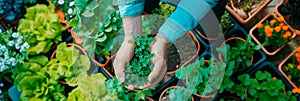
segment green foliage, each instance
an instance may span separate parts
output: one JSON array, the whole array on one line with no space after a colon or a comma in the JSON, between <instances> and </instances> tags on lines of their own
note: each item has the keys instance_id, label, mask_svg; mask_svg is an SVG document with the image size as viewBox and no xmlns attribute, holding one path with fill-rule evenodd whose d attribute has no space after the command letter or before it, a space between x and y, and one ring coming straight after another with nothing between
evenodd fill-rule
<instances>
[{"instance_id":1,"label":"green foliage","mask_svg":"<svg viewBox=\"0 0 300 101\"><path fill-rule=\"evenodd\" d=\"M286 94L284 93L285 87L284 83L279 79L273 79L270 73L266 71L265 72L259 71L258 70L255 74L255 78L254 79L249 76L251 75L246 74L240 75L238 78L239 81L241 81L241 83L236 85L235 87L230 90L231 93L235 93L243 100L248 99L246 100L253 101L259 101L257 100L269 101L273 100L278 101L296 101L296 97L294 95L293 96L291 91L288 91Z\"/></svg>"},{"instance_id":2,"label":"green foliage","mask_svg":"<svg viewBox=\"0 0 300 101\"><path fill-rule=\"evenodd\" d=\"M294 64L296 63L290 63L286 65L282 68L283 70L287 75L289 79L293 81L296 85L300 84L300 74L299 76L300 70L298 70L296 65Z\"/></svg>"},{"instance_id":3,"label":"green foliage","mask_svg":"<svg viewBox=\"0 0 300 101\"><path fill-rule=\"evenodd\" d=\"M147 78L153 68L153 65L151 61L154 54L151 54L150 51L150 47L151 43L154 39L153 37L149 37L146 35L142 35L144 36L137 36L133 42L134 42L135 46L134 55L131 61L128 63L126 65L127 68L125 70L126 78L126 82L129 84L139 85L142 86L148 82L148 80Z\"/></svg>"},{"instance_id":4,"label":"green foliage","mask_svg":"<svg viewBox=\"0 0 300 101\"><path fill-rule=\"evenodd\" d=\"M77 77L78 81L78 87L72 90L73 91L69 93L69 97L68 97L67 101L113 101L117 100L116 97L110 96L109 92L105 89L105 82L106 78L100 73L90 75L90 76L86 73L82 73Z\"/></svg>"},{"instance_id":5,"label":"green foliage","mask_svg":"<svg viewBox=\"0 0 300 101\"><path fill-rule=\"evenodd\" d=\"M170 100L171 101L191 101L192 95L190 94L193 94L189 91L184 89L185 88L179 87L177 88L171 88L168 92Z\"/></svg>"},{"instance_id":6,"label":"green foliage","mask_svg":"<svg viewBox=\"0 0 300 101\"><path fill-rule=\"evenodd\" d=\"M246 42L240 41L242 40L235 39L235 44L231 46L228 44L226 44L216 49L224 58L225 56L225 61L227 65L227 68L234 71L239 70L245 70L249 68L252 65L251 58L256 50L258 50L262 47L261 45L257 45L251 41L251 39L250 35L247 35L246 40Z\"/></svg>"},{"instance_id":7,"label":"green foliage","mask_svg":"<svg viewBox=\"0 0 300 101\"><path fill-rule=\"evenodd\" d=\"M118 98L119 99L123 101L136 101L145 100L146 98L146 96L152 96L152 95L151 91L155 89L158 86L153 86L149 88L141 90L140 89L136 89L132 91L127 90L125 87L128 86L127 84L123 83L119 84L117 79L115 78L113 79L108 80L105 82L105 86L106 90L108 90L112 97L113 96L117 96Z\"/></svg>"},{"instance_id":8,"label":"green foliage","mask_svg":"<svg viewBox=\"0 0 300 101\"><path fill-rule=\"evenodd\" d=\"M25 15L25 19L21 19L19 23L18 31L22 36L26 36L27 37L25 41L28 42L31 47L26 51L28 54L33 55L44 53L48 52L52 45L57 43L62 40L61 39L62 35L61 34L64 29L60 24L58 17L55 12L54 10L55 6L48 6L41 4L37 4L36 6L30 7L26 9L27 13Z\"/></svg>"},{"instance_id":9,"label":"green foliage","mask_svg":"<svg viewBox=\"0 0 300 101\"><path fill-rule=\"evenodd\" d=\"M182 68L175 73L175 76L181 80L188 79L188 82L186 83L187 89L187 91L191 92L194 94L200 94L205 96L215 91L220 88L224 74L226 65L224 62L219 62L215 63L213 58L212 58L207 62L208 63L204 62L204 58L200 58L202 59L198 60L194 63Z\"/></svg>"},{"instance_id":10,"label":"green foliage","mask_svg":"<svg viewBox=\"0 0 300 101\"><path fill-rule=\"evenodd\" d=\"M166 4L162 2L161 1L159 5L161 6L159 8L155 8L153 11L153 13L155 13L163 16L167 18L168 17L175 11L176 7L172 6L168 4Z\"/></svg>"},{"instance_id":11,"label":"green foliage","mask_svg":"<svg viewBox=\"0 0 300 101\"><path fill-rule=\"evenodd\" d=\"M101 4L98 3L98 0L93 0L87 5L85 10L81 13L77 12L77 14L76 14L79 19L77 26L74 29L75 34L84 39L83 45L84 49L93 53L95 52L98 55L102 55L106 57L107 58L109 58L110 54L108 52L112 50L112 46L114 39L115 35L122 26L121 18L119 12L112 7L112 1L101 1Z\"/></svg>"},{"instance_id":12,"label":"green foliage","mask_svg":"<svg viewBox=\"0 0 300 101\"><path fill-rule=\"evenodd\" d=\"M220 25L222 29L229 29L234 27L234 24L228 16L229 16L229 14L226 10L225 13L221 16Z\"/></svg>"},{"instance_id":13,"label":"green foliage","mask_svg":"<svg viewBox=\"0 0 300 101\"><path fill-rule=\"evenodd\" d=\"M15 84L21 92L21 96L20 99L24 101L37 101L35 100L44 101L52 100L55 101L63 101L67 99L64 95L64 87L59 84L58 85L57 79L54 79L51 75L44 67L45 67L45 63L49 62L48 61L47 57L43 56L37 56L32 58L31 58L26 62L24 63L22 67L18 67L19 70L17 74L14 74L14 78Z\"/></svg>"}]
</instances>

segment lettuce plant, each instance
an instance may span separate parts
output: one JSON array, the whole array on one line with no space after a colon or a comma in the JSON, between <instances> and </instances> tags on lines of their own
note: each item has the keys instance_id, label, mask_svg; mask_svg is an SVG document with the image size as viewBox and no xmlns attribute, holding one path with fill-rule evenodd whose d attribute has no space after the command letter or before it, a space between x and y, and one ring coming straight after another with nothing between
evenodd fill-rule
<instances>
[{"instance_id":1,"label":"lettuce plant","mask_svg":"<svg viewBox=\"0 0 300 101\"><path fill-rule=\"evenodd\" d=\"M64 29L60 24L58 17L54 10L54 6L48 6L41 4L37 4L36 6L30 7L26 9L27 13L25 14L25 18L20 20L18 30L19 34L27 37L25 41L28 42L31 47L26 51L28 54L33 55L44 53L48 52L52 45L56 44L62 40L61 38L62 36L61 34Z\"/></svg>"},{"instance_id":2,"label":"lettuce plant","mask_svg":"<svg viewBox=\"0 0 300 101\"><path fill-rule=\"evenodd\" d=\"M110 54L109 52L112 50L112 46L114 39L115 36L117 32L121 27L122 26L121 19L119 12L112 7L112 1L101 1L99 5L98 0L93 0L87 5L85 10L81 13L77 13L76 15L78 16L79 20L77 25L74 29L75 34L82 38L84 40L83 45L84 49L93 53L95 52L97 56L98 55L102 55L106 57L107 58L109 58Z\"/></svg>"},{"instance_id":3,"label":"lettuce plant","mask_svg":"<svg viewBox=\"0 0 300 101\"><path fill-rule=\"evenodd\" d=\"M243 100L255 101L259 100L268 101L272 100L281 101L295 101L297 100L295 96L294 95L293 96L291 91L284 92L285 90L285 86L283 82L275 77L272 77L272 76L269 72L265 71L266 72L258 71L255 74L255 78L251 78L249 74L244 74L239 76L238 79L240 82L240 84L238 84L230 90L231 93L235 93Z\"/></svg>"}]
</instances>

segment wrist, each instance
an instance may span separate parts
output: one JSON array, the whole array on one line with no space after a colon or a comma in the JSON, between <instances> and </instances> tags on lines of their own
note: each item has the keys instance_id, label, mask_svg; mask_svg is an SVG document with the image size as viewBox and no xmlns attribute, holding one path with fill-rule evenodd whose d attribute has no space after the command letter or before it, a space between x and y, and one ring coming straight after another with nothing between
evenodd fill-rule
<instances>
[{"instance_id":1,"label":"wrist","mask_svg":"<svg viewBox=\"0 0 300 101\"><path fill-rule=\"evenodd\" d=\"M170 42L163 36L162 35L158 33L156 36L156 41L160 41L160 43L162 43L166 45L169 45Z\"/></svg>"}]
</instances>

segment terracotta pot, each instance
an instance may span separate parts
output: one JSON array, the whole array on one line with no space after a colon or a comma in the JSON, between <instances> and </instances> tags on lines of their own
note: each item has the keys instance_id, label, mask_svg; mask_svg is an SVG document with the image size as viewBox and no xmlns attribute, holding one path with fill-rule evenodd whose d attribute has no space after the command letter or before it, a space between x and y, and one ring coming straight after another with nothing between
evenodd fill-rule
<instances>
[{"instance_id":1,"label":"terracotta pot","mask_svg":"<svg viewBox=\"0 0 300 101\"><path fill-rule=\"evenodd\" d=\"M73 29L70 29L67 31L71 32L71 35L75 41L75 43L80 44L84 43L83 42L83 39L78 36L75 34Z\"/></svg>"},{"instance_id":2,"label":"terracotta pot","mask_svg":"<svg viewBox=\"0 0 300 101\"><path fill-rule=\"evenodd\" d=\"M262 9L263 9L272 1L270 0L266 0L261 6L260 5L258 9L257 7L257 10L250 16L246 19L244 19L237 14L230 6L226 5L226 7L225 7L227 11L231 14L242 24L246 24L250 22L254 17L262 11Z\"/></svg>"},{"instance_id":3,"label":"terracotta pot","mask_svg":"<svg viewBox=\"0 0 300 101\"><path fill-rule=\"evenodd\" d=\"M96 62L96 65L102 68L103 68L104 71L112 78L114 78L114 74L111 73L108 69L108 64L111 63L114 58L115 58L116 54L113 54L110 58L106 60L104 64L98 62L95 58L95 54L94 54L92 59L95 64ZM111 68L113 68L112 66Z\"/></svg>"},{"instance_id":4,"label":"terracotta pot","mask_svg":"<svg viewBox=\"0 0 300 101\"><path fill-rule=\"evenodd\" d=\"M260 42L258 39L258 38L255 37L255 34L259 34L257 33L259 32L253 33L258 30L256 26L257 26L257 24L262 23L269 18L273 18L276 16L272 14L268 14L270 15L265 16L261 21L254 26L252 27L250 31L250 35L255 42L260 45L264 42ZM271 52L267 50L265 46L262 47L262 50L268 55L272 55L270 56L274 55L279 52L282 48L288 44L288 42L284 44L280 47L274 51ZM288 27L289 28L288 30L292 33L291 37L292 35L292 39L296 36L295 32L289 25ZM285 22L284 23L287 25Z\"/></svg>"},{"instance_id":5,"label":"terracotta pot","mask_svg":"<svg viewBox=\"0 0 300 101\"><path fill-rule=\"evenodd\" d=\"M281 7L282 5L287 3L289 1L287 0L282 0L279 4L278 3L274 9L275 13L280 16L282 16L282 14L280 14L279 9L280 5Z\"/></svg>"},{"instance_id":6,"label":"terracotta pot","mask_svg":"<svg viewBox=\"0 0 300 101\"><path fill-rule=\"evenodd\" d=\"M190 31L188 31L187 34L191 36L195 43L196 42L197 43L197 47L198 47L197 51L194 56L180 66L174 70L172 71L167 72L166 74L174 74L176 71L190 63L195 59L198 57L198 53L200 52L200 43L197 39L195 35L192 35L194 34Z\"/></svg>"},{"instance_id":7,"label":"terracotta pot","mask_svg":"<svg viewBox=\"0 0 300 101\"><path fill-rule=\"evenodd\" d=\"M159 101L162 101L163 96L167 93L167 91L173 88L178 88L178 86L171 86L167 88L166 88L161 94L159 98ZM194 101L194 98L192 96L192 101ZM184 87L183 89L185 89Z\"/></svg>"},{"instance_id":8,"label":"terracotta pot","mask_svg":"<svg viewBox=\"0 0 300 101\"><path fill-rule=\"evenodd\" d=\"M56 7L55 12L58 16L59 19L62 26L66 29L70 28L70 26L67 26L66 22L67 24L67 22L64 15L64 12L60 10L62 9L58 8L60 7Z\"/></svg>"},{"instance_id":9,"label":"terracotta pot","mask_svg":"<svg viewBox=\"0 0 300 101\"><path fill-rule=\"evenodd\" d=\"M232 37L227 39L226 38L225 43L224 41L221 45L222 48L223 44L224 46L226 42L237 39L238 40L242 40L240 41L246 42L246 40L242 38L238 37ZM223 61L223 59L220 53L218 55L219 60L222 61ZM250 60L252 63L253 61L253 55Z\"/></svg>"},{"instance_id":10,"label":"terracotta pot","mask_svg":"<svg viewBox=\"0 0 300 101\"><path fill-rule=\"evenodd\" d=\"M296 51L295 49L291 54L290 54L279 64L278 69L284 77L294 88L298 88L297 85L290 80L287 75L282 69L283 68L285 67L283 67L292 56L295 55Z\"/></svg>"},{"instance_id":11,"label":"terracotta pot","mask_svg":"<svg viewBox=\"0 0 300 101\"><path fill-rule=\"evenodd\" d=\"M76 48L85 55L87 56L88 55L86 51L80 46L76 44L71 43L67 43L67 46L74 46L74 48ZM56 52L56 49L52 54L50 58L51 61L55 56ZM60 80L58 80L59 83L65 85L66 85L68 84L64 81Z\"/></svg>"},{"instance_id":12,"label":"terracotta pot","mask_svg":"<svg viewBox=\"0 0 300 101\"><path fill-rule=\"evenodd\" d=\"M206 40L216 40L220 38L222 37L209 38L201 33L201 32L196 29L195 28L195 32L201 37ZM223 35L223 36L230 30L228 28L224 30Z\"/></svg>"}]
</instances>

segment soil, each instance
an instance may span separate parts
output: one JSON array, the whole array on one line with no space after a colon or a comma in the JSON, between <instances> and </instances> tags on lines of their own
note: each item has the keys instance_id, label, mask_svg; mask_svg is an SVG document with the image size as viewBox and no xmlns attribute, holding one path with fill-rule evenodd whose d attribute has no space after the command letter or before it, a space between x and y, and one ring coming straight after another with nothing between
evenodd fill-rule
<instances>
[{"instance_id":1,"label":"soil","mask_svg":"<svg viewBox=\"0 0 300 101\"><path fill-rule=\"evenodd\" d=\"M260 6L261 5L266 1L264 0L250 0L251 2L250 1L248 8L247 6L247 10L243 10L244 6L244 0L229 0L227 4L230 7L236 12L244 19L246 19L252 15Z\"/></svg>"}]
</instances>

